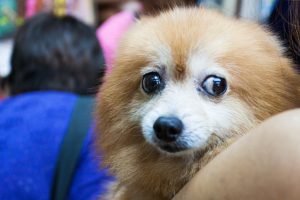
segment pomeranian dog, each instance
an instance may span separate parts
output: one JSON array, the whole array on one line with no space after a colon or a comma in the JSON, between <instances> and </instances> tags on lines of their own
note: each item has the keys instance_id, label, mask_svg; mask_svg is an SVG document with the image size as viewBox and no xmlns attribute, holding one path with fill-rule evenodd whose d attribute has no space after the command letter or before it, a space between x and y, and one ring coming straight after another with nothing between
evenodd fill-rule
<instances>
[{"instance_id":1,"label":"pomeranian dog","mask_svg":"<svg viewBox=\"0 0 300 200\"><path fill-rule=\"evenodd\" d=\"M202 8L176 8L169 11L164 12L157 16L143 18L134 25L123 38L112 72L107 76L101 89L98 101L97 110L99 137L97 142L104 157L104 165L109 168L117 180L110 190L107 199L118 200L170 200L205 164L237 138L267 118L277 113L299 106L298 88L300 79L299 75L293 70L291 61L284 55L284 50L276 38L268 31L259 25L249 22L226 17L214 11L206 10Z\"/></svg>"}]
</instances>

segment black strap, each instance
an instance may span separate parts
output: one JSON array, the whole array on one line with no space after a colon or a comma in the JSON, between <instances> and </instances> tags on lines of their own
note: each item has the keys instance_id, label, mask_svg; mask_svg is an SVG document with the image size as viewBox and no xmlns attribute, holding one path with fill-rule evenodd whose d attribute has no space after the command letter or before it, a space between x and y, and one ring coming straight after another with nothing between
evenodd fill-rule
<instances>
[{"instance_id":1,"label":"black strap","mask_svg":"<svg viewBox=\"0 0 300 200\"><path fill-rule=\"evenodd\" d=\"M54 175L53 183L52 187L51 200L66 200L68 196L72 180L75 170L81 151L83 144L91 124L92 117L93 99L89 97L79 97L75 105L74 109L72 113L71 120L65 136L63 140L58 158Z\"/></svg>"}]
</instances>

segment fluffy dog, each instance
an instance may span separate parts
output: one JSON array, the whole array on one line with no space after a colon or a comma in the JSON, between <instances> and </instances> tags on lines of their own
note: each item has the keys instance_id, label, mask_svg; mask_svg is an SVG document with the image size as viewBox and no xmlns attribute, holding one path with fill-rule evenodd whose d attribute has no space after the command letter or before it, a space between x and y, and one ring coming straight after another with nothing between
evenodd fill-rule
<instances>
[{"instance_id":1,"label":"fluffy dog","mask_svg":"<svg viewBox=\"0 0 300 200\"><path fill-rule=\"evenodd\" d=\"M117 181L110 193L108 199L135 200L169 200L188 182L198 170L236 138L267 118L279 112L299 106L298 89L300 78L292 68L291 61L284 56L284 51L277 39L268 31L260 26L253 23L225 17L218 13L200 8L177 8L154 17L149 17L139 20L122 40L117 58L112 73L107 76L101 90L98 100L97 112L100 135L98 142L101 151L104 155L104 163L116 177Z\"/></svg>"}]
</instances>

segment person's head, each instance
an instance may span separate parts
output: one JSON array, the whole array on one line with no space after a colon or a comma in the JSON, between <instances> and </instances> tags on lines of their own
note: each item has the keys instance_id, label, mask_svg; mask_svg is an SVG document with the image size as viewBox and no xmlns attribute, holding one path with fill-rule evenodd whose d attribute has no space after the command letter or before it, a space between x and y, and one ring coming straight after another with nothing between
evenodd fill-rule
<instances>
[{"instance_id":1,"label":"person's head","mask_svg":"<svg viewBox=\"0 0 300 200\"><path fill-rule=\"evenodd\" d=\"M12 69L10 74L4 81L4 87L7 87L11 95L32 91L53 90L72 92L83 95L90 94L94 94L103 74L103 59L100 47L93 28L70 16L58 17L49 13L45 13L36 16L28 20L18 30L15 37L14 45L11 60Z\"/></svg>"}]
</instances>

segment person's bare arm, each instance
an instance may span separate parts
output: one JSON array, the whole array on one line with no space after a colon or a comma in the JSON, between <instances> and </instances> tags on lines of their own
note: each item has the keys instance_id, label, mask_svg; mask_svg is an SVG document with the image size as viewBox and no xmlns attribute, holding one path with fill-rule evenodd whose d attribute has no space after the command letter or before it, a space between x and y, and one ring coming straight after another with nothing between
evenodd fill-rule
<instances>
[{"instance_id":1,"label":"person's bare arm","mask_svg":"<svg viewBox=\"0 0 300 200\"><path fill-rule=\"evenodd\" d=\"M300 200L300 110L295 110L278 115L268 120L244 136L219 155L205 167L177 194L173 200L194 200L198 199L203 200L262 200Z\"/></svg>"}]
</instances>

